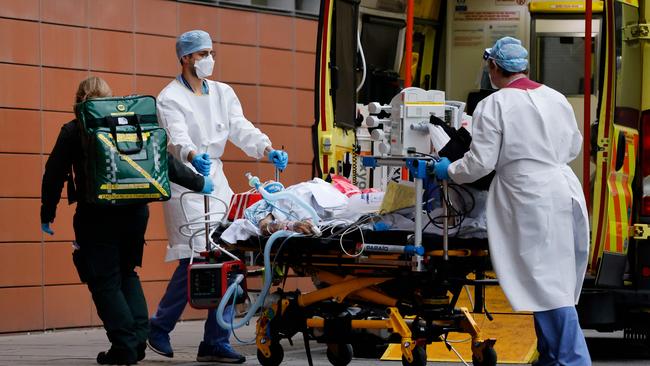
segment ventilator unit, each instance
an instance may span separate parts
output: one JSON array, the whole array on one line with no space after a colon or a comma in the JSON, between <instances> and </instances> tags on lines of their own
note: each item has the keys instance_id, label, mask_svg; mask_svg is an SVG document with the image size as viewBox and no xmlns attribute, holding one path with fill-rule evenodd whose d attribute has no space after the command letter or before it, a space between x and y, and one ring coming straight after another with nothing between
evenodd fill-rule
<instances>
[{"instance_id":1,"label":"ventilator unit","mask_svg":"<svg viewBox=\"0 0 650 366\"><path fill-rule=\"evenodd\" d=\"M233 282L236 275L245 273L246 269L242 261L235 260L218 263L205 263L207 262L192 263L188 268L188 302L193 308L202 309L209 309L216 308L219 304L227 289ZM243 301L245 297L239 294L239 302ZM245 287L245 282L241 285Z\"/></svg>"},{"instance_id":2,"label":"ventilator unit","mask_svg":"<svg viewBox=\"0 0 650 366\"><path fill-rule=\"evenodd\" d=\"M390 105L384 105L374 102L368 105L370 116L366 119L366 123L371 132L371 138L379 143L378 148L380 154L394 156L406 156L411 152L429 153L431 149L428 127L430 116L434 115L442 119L445 119L445 95L443 91L432 90L426 91L419 88L411 87L403 90L392 99ZM381 117L387 114L391 117Z\"/></svg>"}]
</instances>

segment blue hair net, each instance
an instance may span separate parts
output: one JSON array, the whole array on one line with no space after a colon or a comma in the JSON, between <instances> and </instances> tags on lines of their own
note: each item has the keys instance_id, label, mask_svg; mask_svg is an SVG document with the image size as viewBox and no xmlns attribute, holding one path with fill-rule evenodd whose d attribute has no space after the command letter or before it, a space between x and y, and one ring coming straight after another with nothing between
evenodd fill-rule
<instances>
[{"instance_id":1,"label":"blue hair net","mask_svg":"<svg viewBox=\"0 0 650 366\"><path fill-rule=\"evenodd\" d=\"M176 54L179 59L184 56L204 49L213 49L212 41L210 35L206 32L202 30L194 30L183 33L179 36L176 41Z\"/></svg>"},{"instance_id":2,"label":"blue hair net","mask_svg":"<svg viewBox=\"0 0 650 366\"><path fill-rule=\"evenodd\" d=\"M512 72L520 72L526 70L528 67L528 62L527 58L528 54L527 50L521 45L521 41L512 37L503 37L496 41L493 47L485 50L484 58L490 58L494 60L498 66L507 71Z\"/></svg>"}]
</instances>

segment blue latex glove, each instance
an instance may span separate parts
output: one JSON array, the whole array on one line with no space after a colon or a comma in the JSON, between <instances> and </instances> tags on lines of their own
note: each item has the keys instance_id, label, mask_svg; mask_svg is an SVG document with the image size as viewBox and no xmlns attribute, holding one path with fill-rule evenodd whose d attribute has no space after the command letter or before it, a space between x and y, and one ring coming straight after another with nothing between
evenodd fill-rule
<instances>
[{"instance_id":1,"label":"blue latex glove","mask_svg":"<svg viewBox=\"0 0 650 366\"><path fill-rule=\"evenodd\" d=\"M50 223L42 223L41 226L41 230L45 233L46 233L50 235L54 235L54 231L50 228Z\"/></svg>"},{"instance_id":2,"label":"blue latex glove","mask_svg":"<svg viewBox=\"0 0 650 366\"><path fill-rule=\"evenodd\" d=\"M273 163L278 170L283 170L287 167L288 161L288 155L285 151L281 150L272 150L268 155L268 157L269 161Z\"/></svg>"},{"instance_id":3,"label":"blue latex glove","mask_svg":"<svg viewBox=\"0 0 650 366\"><path fill-rule=\"evenodd\" d=\"M204 183L201 193L208 194L212 193L214 190L214 184L212 180L209 176L205 176L204 179Z\"/></svg>"},{"instance_id":4,"label":"blue latex glove","mask_svg":"<svg viewBox=\"0 0 650 366\"><path fill-rule=\"evenodd\" d=\"M450 178L448 172L448 168L450 164L451 163L449 159L445 157L444 157L439 160L439 161L435 163L434 169L436 177L440 180L449 180Z\"/></svg>"},{"instance_id":5,"label":"blue latex glove","mask_svg":"<svg viewBox=\"0 0 650 366\"><path fill-rule=\"evenodd\" d=\"M209 156L206 152L205 154L198 154L194 156L191 162L192 165L194 166L198 173L204 176L208 176L210 173L211 162Z\"/></svg>"}]
</instances>

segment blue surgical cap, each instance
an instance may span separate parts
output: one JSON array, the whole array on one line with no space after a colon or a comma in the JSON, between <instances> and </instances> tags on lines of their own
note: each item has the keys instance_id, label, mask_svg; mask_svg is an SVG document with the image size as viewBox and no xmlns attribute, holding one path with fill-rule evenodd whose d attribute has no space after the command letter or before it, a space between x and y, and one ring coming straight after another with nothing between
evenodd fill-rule
<instances>
[{"instance_id":1,"label":"blue surgical cap","mask_svg":"<svg viewBox=\"0 0 650 366\"><path fill-rule=\"evenodd\" d=\"M521 45L521 41L512 37L503 37L496 41L493 47L485 50L484 58L490 58L494 60L498 66L507 71L512 72L520 72L526 70L528 67L528 62L527 58L528 54L527 50Z\"/></svg>"},{"instance_id":2,"label":"blue surgical cap","mask_svg":"<svg viewBox=\"0 0 650 366\"><path fill-rule=\"evenodd\" d=\"M206 32L202 30L194 30L183 33L179 36L176 41L176 52L178 59L186 55L205 49L213 49L212 41L210 35Z\"/></svg>"}]
</instances>

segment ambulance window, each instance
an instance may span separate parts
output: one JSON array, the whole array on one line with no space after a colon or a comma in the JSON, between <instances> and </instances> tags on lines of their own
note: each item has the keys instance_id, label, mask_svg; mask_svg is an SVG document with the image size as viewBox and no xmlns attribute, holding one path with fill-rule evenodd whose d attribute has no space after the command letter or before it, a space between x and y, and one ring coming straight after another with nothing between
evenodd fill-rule
<instances>
[{"instance_id":1,"label":"ambulance window","mask_svg":"<svg viewBox=\"0 0 650 366\"><path fill-rule=\"evenodd\" d=\"M560 36L544 36L539 38L539 52L540 60L539 81L544 84L560 92L565 95L575 95L584 94L584 51L585 41L584 37ZM594 50L594 40L592 37L590 47ZM593 70L592 72L592 81L593 86Z\"/></svg>"},{"instance_id":2,"label":"ambulance window","mask_svg":"<svg viewBox=\"0 0 650 366\"><path fill-rule=\"evenodd\" d=\"M567 96L584 94L584 50L586 45L591 51L592 66L590 75L593 95L597 94L598 73L600 53L601 28L602 22L599 15L594 15L592 22L592 34L585 45L585 26L584 18L576 16L539 15L533 18L532 28L531 67L530 73L531 78L552 88Z\"/></svg>"},{"instance_id":3,"label":"ambulance window","mask_svg":"<svg viewBox=\"0 0 650 366\"><path fill-rule=\"evenodd\" d=\"M616 123L625 126L633 128L638 128L638 123L641 107L641 88L642 78L638 76L642 74L641 49L639 46L639 41L634 39L625 33L625 27L633 24L637 24L639 20L639 12L638 8L631 6L618 3L615 6L615 23L616 35L615 39L616 45L615 53L616 63L615 104L615 114L614 118Z\"/></svg>"}]
</instances>

